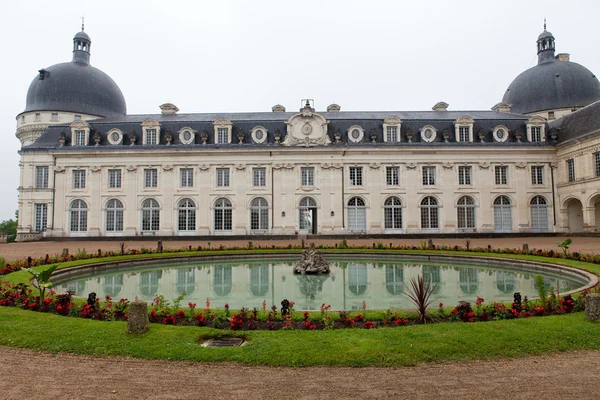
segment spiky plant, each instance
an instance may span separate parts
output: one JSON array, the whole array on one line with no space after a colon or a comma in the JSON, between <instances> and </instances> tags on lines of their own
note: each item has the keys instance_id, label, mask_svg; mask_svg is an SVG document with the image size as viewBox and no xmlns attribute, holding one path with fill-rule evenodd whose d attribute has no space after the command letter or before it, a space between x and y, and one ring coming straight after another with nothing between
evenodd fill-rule
<instances>
[{"instance_id":1,"label":"spiky plant","mask_svg":"<svg viewBox=\"0 0 600 400\"><path fill-rule=\"evenodd\" d=\"M40 307L42 305L45 295L46 290L52 286L50 279L51 274L58 268L58 264L52 266L41 271L37 271L29 268L23 268L23 270L27 271L33 276L32 285L40 291L39 303Z\"/></svg>"},{"instance_id":2,"label":"spiky plant","mask_svg":"<svg viewBox=\"0 0 600 400\"><path fill-rule=\"evenodd\" d=\"M418 322L422 324L426 324L426 311L433 301L432 296L437 287L437 283L432 286L430 281L425 282L423 275L418 275L417 277L410 280L410 286L407 286L406 294L412 301L415 305L419 316Z\"/></svg>"}]
</instances>

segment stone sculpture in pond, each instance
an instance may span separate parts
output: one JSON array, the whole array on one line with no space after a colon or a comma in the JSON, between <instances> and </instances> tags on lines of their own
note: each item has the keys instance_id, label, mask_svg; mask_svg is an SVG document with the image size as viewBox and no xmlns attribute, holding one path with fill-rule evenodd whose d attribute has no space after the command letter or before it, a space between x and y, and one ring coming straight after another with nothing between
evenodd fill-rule
<instances>
[{"instance_id":1,"label":"stone sculpture in pond","mask_svg":"<svg viewBox=\"0 0 600 400\"><path fill-rule=\"evenodd\" d=\"M320 250L315 251L314 244L315 243L311 243L308 250L304 250L302 254L301 259L296 262L294 269L294 273L299 274L326 274L330 272L330 266L323 256Z\"/></svg>"}]
</instances>

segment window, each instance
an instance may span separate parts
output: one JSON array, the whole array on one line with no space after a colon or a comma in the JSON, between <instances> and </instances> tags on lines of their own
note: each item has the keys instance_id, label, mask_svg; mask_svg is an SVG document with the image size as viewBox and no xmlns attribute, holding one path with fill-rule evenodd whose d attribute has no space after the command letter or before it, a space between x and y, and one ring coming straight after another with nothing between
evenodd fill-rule
<instances>
[{"instance_id":1,"label":"window","mask_svg":"<svg viewBox=\"0 0 600 400\"><path fill-rule=\"evenodd\" d=\"M86 203L82 200L77 199L72 202L70 208L70 232L83 232L87 231L87 207Z\"/></svg>"},{"instance_id":2,"label":"window","mask_svg":"<svg viewBox=\"0 0 600 400\"><path fill-rule=\"evenodd\" d=\"M47 166L36 166L35 173L35 187L38 188L48 188L48 183L49 167Z\"/></svg>"},{"instance_id":3,"label":"window","mask_svg":"<svg viewBox=\"0 0 600 400\"><path fill-rule=\"evenodd\" d=\"M424 166L422 169L422 179L423 185L428 186L435 185L435 167L431 166Z\"/></svg>"},{"instance_id":4,"label":"window","mask_svg":"<svg viewBox=\"0 0 600 400\"><path fill-rule=\"evenodd\" d=\"M358 197L354 197L349 200L348 205L348 225L350 232L366 232L366 209L364 200Z\"/></svg>"},{"instance_id":5,"label":"window","mask_svg":"<svg viewBox=\"0 0 600 400\"><path fill-rule=\"evenodd\" d=\"M301 185L304 186L314 186L314 167L301 167Z\"/></svg>"},{"instance_id":6,"label":"window","mask_svg":"<svg viewBox=\"0 0 600 400\"><path fill-rule=\"evenodd\" d=\"M594 163L595 177L600 177L600 152L597 152L593 154L594 158Z\"/></svg>"},{"instance_id":7,"label":"window","mask_svg":"<svg viewBox=\"0 0 600 400\"><path fill-rule=\"evenodd\" d=\"M74 136L73 145L76 146L85 146L86 144L86 131L84 130L75 130L74 132Z\"/></svg>"},{"instance_id":8,"label":"window","mask_svg":"<svg viewBox=\"0 0 600 400\"><path fill-rule=\"evenodd\" d=\"M52 113L51 116L51 121L55 122L59 121L59 117L58 113Z\"/></svg>"},{"instance_id":9,"label":"window","mask_svg":"<svg viewBox=\"0 0 600 400\"><path fill-rule=\"evenodd\" d=\"M470 142L470 126L459 126L458 131L459 135L458 139L458 142Z\"/></svg>"},{"instance_id":10,"label":"window","mask_svg":"<svg viewBox=\"0 0 600 400\"><path fill-rule=\"evenodd\" d=\"M147 188L155 188L157 187L158 179L158 170L156 169L145 169L144 172L144 187Z\"/></svg>"},{"instance_id":11,"label":"window","mask_svg":"<svg viewBox=\"0 0 600 400\"><path fill-rule=\"evenodd\" d=\"M494 209L494 232L512 232L511 200L506 196L498 196L494 201L493 205Z\"/></svg>"},{"instance_id":12,"label":"window","mask_svg":"<svg viewBox=\"0 0 600 400\"><path fill-rule=\"evenodd\" d=\"M358 296L363 295L367 292L369 282L368 277L368 270L366 265L353 263L347 263L348 289L352 294Z\"/></svg>"},{"instance_id":13,"label":"window","mask_svg":"<svg viewBox=\"0 0 600 400\"><path fill-rule=\"evenodd\" d=\"M568 181L569 182L575 182L575 174L574 159L570 159L566 161L567 165Z\"/></svg>"},{"instance_id":14,"label":"window","mask_svg":"<svg viewBox=\"0 0 600 400\"><path fill-rule=\"evenodd\" d=\"M385 276L386 288L389 294L394 295L400 295L404 293L404 271L402 265L385 265Z\"/></svg>"},{"instance_id":15,"label":"window","mask_svg":"<svg viewBox=\"0 0 600 400\"><path fill-rule=\"evenodd\" d=\"M544 183L543 177L544 167L542 166L532 166L531 168L532 182L533 185L543 185Z\"/></svg>"},{"instance_id":16,"label":"window","mask_svg":"<svg viewBox=\"0 0 600 400\"><path fill-rule=\"evenodd\" d=\"M507 176L508 167L506 166L495 166L495 184L498 185L508 185Z\"/></svg>"},{"instance_id":17,"label":"window","mask_svg":"<svg viewBox=\"0 0 600 400\"><path fill-rule=\"evenodd\" d=\"M107 202L106 211L106 232L123 232L123 204L120 200L116 199L112 199Z\"/></svg>"},{"instance_id":18,"label":"window","mask_svg":"<svg viewBox=\"0 0 600 400\"><path fill-rule=\"evenodd\" d=\"M214 227L215 231L232 231L232 204L228 199L224 198L220 198L215 201L214 216Z\"/></svg>"},{"instance_id":19,"label":"window","mask_svg":"<svg viewBox=\"0 0 600 400\"><path fill-rule=\"evenodd\" d=\"M399 167L395 166L390 166L392 167L386 167L386 184L389 186L398 186L399 184Z\"/></svg>"},{"instance_id":20,"label":"window","mask_svg":"<svg viewBox=\"0 0 600 400\"><path fill-rule=\"evenodd\" d=\"M73 189L84 189L86 185L86 174L85 170L73 170Z\"/></svg>"},{"instance_id":21,"label":"window","mask_svg":"<svg viewBox=\"0 0 600 400\"><path fill-rule=\"evenodd\" d=\"M363 180L362 167L350 167L349 169L350 181L350 186L362 186L363 184Z\"/></svg>"},{"instance_id":22,"label":"window","mask_svg":"<svg viewBox=\"0 0 600 400\"><path fill-rule=\"evenodd\" d=\"M309 197L305 197L300 200L299 205L299 227L300 231L311 233L316 233L313 224L313 217L317 218L316 217L316 209L317 205L315 200Z\"/></svg>"},{"instance_id":23,"label":"window","mask_svg":"<svg viewBox=\"0 0 600 400\"><path fill-rule=\"evenodd\" d=\"M548 119L555 119L555 112L553 111L549 111L548 114Z\"/></svg>"},{"instance_id":24,"label":"window","mask_svg":"<svg viewBox=\"0 0 600 400\"><path fill-rule=\"evenodd\" d=\"M250 227L251 231L258 232L264 232L268 230L268 225L269 221L268 216L268 203L266 199L258 197L252 200L250 207Z\"/></svg>"},{"instance_id":25,"label":"window","mask_svg":"<svg viewBox=\"0 0 600 400\"><path fill-rule=\"evenodd\" d=\"M389 142L397 142L398 140L398 127L396 126L387 126L386 133L386 141Z\"/></svg>"},{"instance_id":26,"label":"window","mask_svg":"<svg viewBox=\"0 0 600 400\"><path fill-rule=\"evenodd\" d=\"M532 232L548 232L548 221L547 202L545 198L541 196L536 196L532 198L530 203L531 217L531 222Z\"/></svg>"},{"instance_id":27,"label":"window","mask_svg":"<svg viewBox=\"0 0 600 400\"><path fill-rule=\"evenodd\" d=\"M180 170L180 183L181 187L193 187L193 169L191 168L183 168L181 169Z\"/></svg>"},{"instance_id":28,"label":"window","mask_svg":"<svg viewBox=\"0 0 600 400\"><path fill-rule=\"evenodd\" d=\"M230 185L230 179L229 168L218 168L216 169L217 179L217 187L229 187Z\"/></svg>"},{"instance_id":29,"label":"window","mask_svg":"<svg viewBox=\"0 0 600 400\"><path fill-rule=\"evenodd\" d=\"M266 168L261 167L257 167L252 169L253 182L253 186L256 187L265 187L266 185Z\"/></svg>"},{"instance_id":30,"label":"window","mask_svg":"<svg viewBox=\"0 0 600 400\"><path fill-rule=\"evenodd\" d=\"M471 174L472 171L471 166L459 166L458 169L459 181L459 185L472 185Z\"/></svg>"},{"instance_id":31,"label":"window","mask_svg":"<svg viewBox=\"0 0 600 400\"><path fill-rule=\"evenodd\" d=\"M212 283L214 293L218 296L224 296L228 295L231 291L232 287L232 266L213 266L212 269L213 281L213 285Z\"/></svg>"},{"instance_id":32,"label":"window","mask_svg":"<svg viewBox=\"0 0 600 400\"><path fill-rule=\"evenodd\" d=\"M74 115L74 120L77 121L81 120L81 115Z\"/></svg>"},{"instance_id":33,"label":"window","mask_svg":"<svg viewBox=\"0 0 600 400\"><path fill-rule=\"evenodd\" d=\"M195 203L190 199L182 199L178 204L178 231L195 231L196 211Z\"/></svg>"},{"instance_id":34,"label":"window","mask_svg":"<svg viewBox=\"0 0 600 400\"><path fill-rule=\"evenodd\" d=\"M145 134L146 141L145 144L148 145L154 145L158 144L158 138L157 129L146 129Z\"/></svg>"},{"instance_id":35,"label":"window","mask_svg":"<svg viewBox=\"0 0 600 400\"><path fill-rule=\"evenodd\" d=\"M269 282L269 265L254 265L248 267L249 271L250 279L250 284L249 286L250 292L253 296L262 298L266 296L271 286Z\"/></svg>"},{"instance_id":36,"label":"window","mask_svg":"<svg viewBox=\"0 0 600 400\"><path fill-rule=\"evenodd\" d=\"M217 134L216 143L219 144L224 144L229 143L229 128L219 127L221 128L217 128Z\"/></svg>"},{"instance_id":37,"label":"window","mask_svg":"<svg viewBox=\"0 0 600 400\"><path fill-rule=\"evenodd\" d=\"M397 230L402 229L402 205L401 200L397 197L389 197L384 204L384 226L386 230Z\"/></svg>"},{"instance_id":38,"label":"window","mask_svg":"<svg viewBox=\"0 0 600 400\"><path fill-rule=\"evenodd\" d=\"M146 232L151 231L156 231L159 229L160 215L160 210L158 202L154 199L150 198L145 200L142 204L142 223L141 230Z\"/></svg>"},{"instance_id":39,"label":"window","mask_svg":"<svg viewBox=\"0 0 600 400\"><path fill-rule=\"evenodd\" d=\"M531 133L531 142L541 142L542 140L542 128L539 126L532 126L530 127Z\"/></svg>"},{"instance_id":40,"label":"window","mask_svg":"<svg viewBox=\"0 0 600 400\"><path fill-rule=\"evenodd\" d=\"M47 203L35 203L35 217L34 226L35 232L45 232L47 227Z\"/></svg>"},{"instance_id":41,"label":"window","mask_svg":"<svg viewBox=\"0 0 600 400\"><path fill-rule=\"evenodd\" d=\"M37 122L41 121L41 113L35 113L34 121Z\"/></svg>"},{"instance_id":42,"label":"window","mask_svg":"<svg viewBox=\"0 0 600 400\"><path fill-rule=\"evenodd\" d=\"M423 199L421 203L421 229L428 230L435 230L439 229L438 214L438 202L434 197L428 196Z\"/></svg>"},{"instance_id":43,"label":"window","mask_svg":"<svg viewBox=\"0 0 600 400\"><path fill-rule=\"evenodd\" d=\"M475 229L475 203L472 197L466 196L462 196L458 201L457 210L458 230L470 230Z\"/></svg>"},{"instance_id":44,"label":"window","mask_svg":"<svg viewBox=\"0 0 600 400\"><path fill-rule=\"evenodd\" d=\"M109 169L108 172L108 187L113 189L117 188L121 188L121 170L119 169Z\"/></svg>"}]
</instances>

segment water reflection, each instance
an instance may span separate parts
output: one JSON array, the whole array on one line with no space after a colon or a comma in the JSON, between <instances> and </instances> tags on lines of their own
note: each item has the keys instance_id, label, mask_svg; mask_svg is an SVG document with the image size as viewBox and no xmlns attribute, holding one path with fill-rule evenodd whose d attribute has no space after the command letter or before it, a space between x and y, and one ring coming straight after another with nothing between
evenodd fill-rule
<instances>
[{"instance_id":1,"label":"water reflection","mask_svg":"<svg viewBox=\"0 0 600 400\"><path fill-rule=\"evenodd\" d=\"M531 274L487 266L483 268L472 265L468 265L404 262L350 262L333 260L331 274L319 276L294 275L292 271L294 262L288 261L277 261L234 265L230 263L199 263L180 265L167 265L162 269L141 269L87 277L72 281L55 282L55 289L61 293L72 289L78 297L87 297L89 292L96 292L100 299L109 294L113 299L138 297L149 303L157 293L171 300L186 292L184 304L189 301L203 304L208 297L214 307L222 307L226 302L233 308L261 308L265 299L269 307L285 298L295 301L298 309L318 309L322 303L331 305L333 309L361 309L364 300L368 309L413 308L412 304L405 294L411 280L419 275L436 287L433 301L450 305L462 300L474 302L478 295L487 301L511 301L514 291L520 291L522 296L537 297L536 272ZM547 274L543 276L546 290L552 286L562 292L578 288L585 283Z\"/></svg>"}]
</instances>

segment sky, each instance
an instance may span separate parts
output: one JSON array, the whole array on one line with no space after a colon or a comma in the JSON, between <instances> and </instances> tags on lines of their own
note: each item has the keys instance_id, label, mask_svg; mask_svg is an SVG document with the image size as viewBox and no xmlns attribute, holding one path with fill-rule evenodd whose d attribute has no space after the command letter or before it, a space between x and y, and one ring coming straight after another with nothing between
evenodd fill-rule
<instances>
[{"instance_id":1,"label":"sky","mask_svg":"<svg viewBox=\"0 0 600 400\"><path fill-rule=\"evenodd\" d=\"M0 221L14 217L19 183L19 141L15 136L17 115L24 110L27 90L40 68L72 60L72 38L81 28L81 16L85 17L85 31L91 36L91 64L108 74L119 85L126 99L128 114L160 113L159 104L174 103L182 113L266 111L276 104L283 104L288 111L300 109L302 99L314 99L316 111L324 111L330 103L338 103L343 111L364 110L391 111L428 110L440 100L450 104L449 110L487 110L500 101L510 82L520 73L537 63L535 42L547 18L547 29L555 35L557 53L571 53L571 59L600 75L600 57L597 29L600 1L512 1L381 1L327 0L285 1L241 0L197 1L111 0L45 1L19 0L5 3L0 17L0 48L4 58L0 72L0 127L4 137L0 150Z\"/></svg>"}]
</instances>

